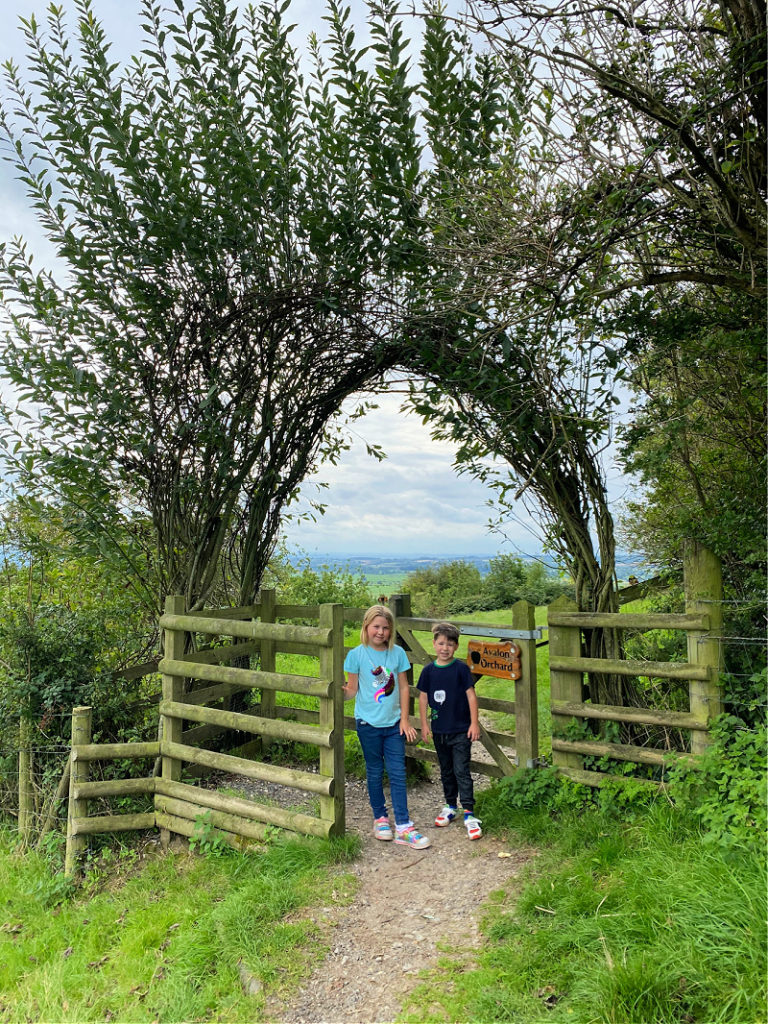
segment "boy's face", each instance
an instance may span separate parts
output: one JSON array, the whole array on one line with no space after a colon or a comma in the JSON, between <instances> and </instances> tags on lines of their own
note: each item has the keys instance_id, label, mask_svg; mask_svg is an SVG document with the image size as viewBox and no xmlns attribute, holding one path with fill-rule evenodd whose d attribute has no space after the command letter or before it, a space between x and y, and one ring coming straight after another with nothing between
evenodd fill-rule
<instances>
[{"instance_id":1,"label":"boy's face","mask_svg":"<svg viewBox=\"0 0 768 1024\"><path fill-rule=\"evenodd\" d=\"M453 659L458 646L457 641L452 640L441 634L439 634L433 637L433 644L437 657L437 663L445 663L449 662Z\"/></svg>"}]
</instances>

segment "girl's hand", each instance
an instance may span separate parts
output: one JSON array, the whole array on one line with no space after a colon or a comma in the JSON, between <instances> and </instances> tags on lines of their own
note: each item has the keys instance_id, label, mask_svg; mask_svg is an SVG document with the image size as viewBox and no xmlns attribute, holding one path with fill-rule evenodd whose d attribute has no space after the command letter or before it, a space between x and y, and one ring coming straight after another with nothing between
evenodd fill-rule
<instances>
[{"instance_id":1,"label":"girl's hand","mask_svg":"<svg viewBox=\"0 0 768 1024\"><path fill-rule=\"evenodd\" d=\"M417 735L415 728L406 720L401 720L400 727L400 732L410 744L411 743L415 742Z\"/></svg>"}]
</instances>

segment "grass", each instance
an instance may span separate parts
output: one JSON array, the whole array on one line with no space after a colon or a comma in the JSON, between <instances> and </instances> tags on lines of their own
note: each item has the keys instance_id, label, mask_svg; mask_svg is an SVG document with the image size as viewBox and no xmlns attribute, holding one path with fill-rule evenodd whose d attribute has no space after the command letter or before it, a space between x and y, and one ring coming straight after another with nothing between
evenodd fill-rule
<instances>
[{"instance_id":1,"label":"grass","mask_svg":"<svg viewBox=\"0 0 768 1024\"><path fill-rule=\"evenodd\" d=\"M486 938L473 971L447 957L411 996L401 1021L513 1021L518 1024L574 1022L592 1024L755 1024L765 1020L765 938L766 890L763 858L758 851L742 850L735 856L706 841L669 806L659 805L641 820L629 824L597 812L567 814L554 822L550 813L530 811L518 815L507 838L534 840L545 847L529 871L521 893L514 888L494 893L483 928Z\"/></svg>"},{"instance_id":2,"label":"grass","mask_svg":"<svg viewBox=\"0 0 768 1024\"><path fill-rule=\"evenodd\" d=\"M401 593L403 585L408 573L371 573L365 572L364 577L370 593L376 598L381 594L388 596Z\"/></svg>"},{"instance_id":3,"label":"grass","mask_svg":"<svg viewBox=\"0 0 768 1024\"><path fill-rule=\"evenodd\" d=\"M61 876L52 874L49 862L35 852L15 853L8 834L0 834L0 895L5 919L0 928L0 1019L60 1021L203 1021L215 1017L219 1021L248 1022L262 1018L266 996L295 986L318 956L319 928L303 911L352 898L354 880L336 867L356 854L355 840L280 839L248 853L209 857L180 854L157 855L135 870L136 852L128 852L102 869L94 863L85 890L66 900ZM241 969L255 980L256 995L245 995L240 980Z\"/></svg>"}]
</instances>

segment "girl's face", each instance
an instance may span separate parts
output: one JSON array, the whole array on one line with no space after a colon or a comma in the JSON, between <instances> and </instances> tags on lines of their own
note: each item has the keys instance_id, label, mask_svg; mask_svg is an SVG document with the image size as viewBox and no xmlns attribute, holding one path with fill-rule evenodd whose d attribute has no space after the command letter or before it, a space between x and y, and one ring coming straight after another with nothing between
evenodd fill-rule
<instances>
[{"instance_id":1,"label":"girl's face","mask_svg":"<svg viewBox=\"0 0 768 1024\"><path fill-rule=\"evenodd\" d=\"M366 633L368 644L378 650L382 650L388 647L391 632L391 628L387 619L383 615L378 615L367 626Z\"/></svg>"}]
</instances>

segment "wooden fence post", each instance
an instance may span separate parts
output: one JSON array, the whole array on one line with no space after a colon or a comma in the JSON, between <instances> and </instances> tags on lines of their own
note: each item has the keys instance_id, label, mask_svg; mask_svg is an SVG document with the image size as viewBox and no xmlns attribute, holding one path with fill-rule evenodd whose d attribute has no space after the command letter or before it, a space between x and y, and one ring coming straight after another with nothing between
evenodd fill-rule
<instances>
[{"instance_id":1,"label":"wooden fence post","mask_svg":"<svg viewBox=\"0 0 768 1024\"><path fill-rule=\"evenodd\" d=\"M684 551L684 582L687 613L708 615L709 630L687 631L688 662L707 667L710 677L705 681L689 681L690 712L700 721L708 723L723 711L723 701L719 678L723 663L722 640L723 613L722 606L723 593L721 563L717 556L698 542L689 542ZM691 735L691 753L703 753L712 741L708 731L692 730Z\"/></svg>"},{"instance_id":2,"label":"wooden fence post","mask_svg":"<svg viewBox=\"0 0 768 1024\"><path fill-rule=\"evenodd\" d=\"M552 703L558 701L582 703L582 693L583 677L581 671L567 671L550 669L550 698ZM581 654L581 635L579 626L548 626L550 662L556 657L568 657L579 658ZM553 764L583 769L583 756L572 752L553 750ZM577 606L575 602L563 595L548 606L548 612L566 612L577 611ZM559 730L567 721L580 721L575 718L566 719L560 716L555 719L553 715L553 737L556 724Z\"/></svg>"},{"instance_id":3,"label":"wooden fence post","mask_svg":"<svg viewBox=\"0 0 768 1024\"><path fill-rule=\"evenodd\" d=\"M397 617L410 617L412 613L411 594L390 594L388 605L395 619L395 630L397 630ZM415 716L415 702L410 690L414 685L414 678L413 665L411 664L406 672L409 688L408 712L410 717ZM409 771L417 770L419 762L406 754L406 766ZM411 645L404 638L400 644L406 652L411 652ZM398 642L397 631L394 642Z\"/></svg>"},{"instance_id":4,"label":"wooden fence post","mask_svg":"<svg viewBox=\"0 0 768 1024\"><path fill-rule=\"evenodd\" d=\"M330 696L319 700L319 726L332 730L332 744L330 748L320 747L319 762L320 774L334 779L332 794L328 797L320 796L320 817L333 823L330 832L331 836L342 836L345 831L345 745L343 688L345 680L343 668L344 656L344 607L340 604L323 604L319 610L319 626L332 629L333 643L331 647L320 647L319 660L320 677L331 682Z\"/></svg>"},{"instance_id":5,"label":"wooden fence post","mask_svg":"<svg viewBox=\"0 0 768 1024\"><path fill-rule=\"evenodd\" d=\"M260 592L260 617L262 622L275 623L276 594L274 589L265 589ZM262 671L273 673L276 667L275 648L275 641L263 639L260 642L260 655L259 664ZM260 695L260 708L259 713L263 718L275 718L276 694L274 690L262 688ZM268 750L272 740L265 736L261 736L261 752Z\"/></svg>"},{"instance_id":6,"label":"wooden fence post","mask_svg":"<svg viewBox=\"0 0 768 1024\"><path fill-rule=\"evenodd\" d=\"M32 787L31 723L22 713L19 724L18 783L18 827L20 839L23 846L28 846L31 842L33 828L34 800Z\"/></svg>"},{"instance_id":7,"label":"wooden fence post","mask_svg":"<svg viewBox=\"0 0 768 1024\"><path fill-rule=\"evenodd\" d=\"M410 617L412 613L411 608L411 594L396 594L389 597L388 605L395 619L395 628L397 628L397 621L398 617ZM411 665L407 671L408 683L411 688L414 684L413 666ZM409 715L414 715L414 699L411 695L409 698ZM410 645L404 638L400 644L407 653L412 649ZM395 642L398 640L396 633Z\"/></svg>"},{"instance_id":8,"label":"wooden fence post","mask_svg":"<svg viewBox=\"0 0 768 1024\"><path fill-rule=\"evenodd\" d=\"M92 707L80 707L73 708L72 717L72 738L70 780L68 811L68 822L65 861L65 875L72 877L77 873L79 856L87 847L87 836L73 834L73 823L76 818L88 817L88 799L75 799L77 785L88 782L89 772L89 761L77 759L77 747L91 743L92 732Z\"/></svg>"},{"instance_id":9,"label":"wooden fence post","mask_svg":"<svg viewBox=\"0 0 768 1024\"><path fill-rule=\"evenodd\" d=\"M181 779L181 762L167 755L162 748L167 743L182 743L183 719L166 716L161 713L161 726L160 730L162 763L161 775L163 779L178 783ZM185 634L181 630L165 629L163 650L165 658L169 660L182 660L185 650ZM162 693L163 701L183 701L184 677L162 674ZM185 598L181 595L166 596L164 613L172 615L183 615L185 611ZM167 848L171 834L167 828L160 828L161 847Z\"/></svg>"},{"instance_id":10,"label":"wooden fence post","mask_svg":"<svg viewBox=\"0 0 768 1024\"><path fill-rule=\"evenodd\" d=\"M516 751L518 768L533 768L539 755L538 742L537 668L536 657L536 643L534 639L522 640L515 641L521 647L521 678L515 681L515 729ZM535 608L529 602L520 600L512 606L512 625L514 629L533 630L535 626Z\"/></svg>"}]
</instances>

